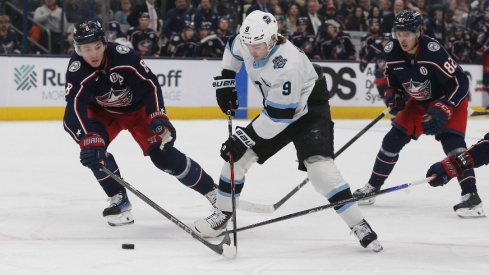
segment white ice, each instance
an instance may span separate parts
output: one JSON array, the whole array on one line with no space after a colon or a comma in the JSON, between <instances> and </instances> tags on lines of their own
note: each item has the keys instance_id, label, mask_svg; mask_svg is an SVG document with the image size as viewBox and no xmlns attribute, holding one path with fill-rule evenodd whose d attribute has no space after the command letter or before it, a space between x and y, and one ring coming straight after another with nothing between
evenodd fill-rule
<instances>
[{"instance_id":1,"label":"white ice","mask_svg":"<svg viewBox=\"0 0 489 275\"><path fill-rule=\"evenodd\" d=\"M451 208L460 200L460 189L456 180L441 188L434 188L426 184L379 196L375 205L361 207L364 215L378 235L384 249L380 254L364 249L336 213L331 209L244 231L238 234L238 257L233 260L226 259L203 245L134 195L130 194L135 224L121 227L110 227L102 216L102 211L107 205L105 194L89 170L79 163L79 148L64 130L61 121L45 122L0 122L0 274L280 274L487 274L489 270L489 218L465 220L458 217ZM192 228L194 220L207 216L211 209L205 198L183 186L174 178L155 168L148 157L144 157L128 132L122 132L109 148L116 158L125 180L156 203ZM290 145L263 165L255 164L249 172L241 199L266 204L275 203L308 176L298 170L294 147ZM200 163L214 179L218 179L222 163L218 151L228 134L226 120L196 121L179 121L174 122L178 132L176 147ZM390 120L383 119L338 157L336 163L353 190L363 186L368 179L383 137L390 128ZM417 141L413 141L404 148L399 161L384 188L424 178L428 166L444 157L441 145L430 136L423 136ZM327 200L319 195L309 183L273 214L260 214L238 211L237 218L240 227L326 204ZM336 120L335 142L337 150L359 132L371 120ZM481 139L489 129L486 117L469 118L466 140L469 146ZM483 201L489 203L489 167L476 169L479 193ZM135 243L135 250L121 250L121 243ZM249 121L235 120L234 125L245 125ZM208 239L216 244L221 239Z\"/></svg>"}]
</instances>

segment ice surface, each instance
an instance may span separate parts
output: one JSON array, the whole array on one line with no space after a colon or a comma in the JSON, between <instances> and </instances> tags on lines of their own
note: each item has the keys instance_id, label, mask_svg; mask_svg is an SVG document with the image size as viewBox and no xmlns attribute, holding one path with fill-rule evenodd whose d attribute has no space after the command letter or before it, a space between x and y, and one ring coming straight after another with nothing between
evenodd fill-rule
<instances>
[{"instance_id":1,"label":"ice surface","mask_svg":"<svg viewBox=\"0 0 489 275\"><path fill-rule=\"evenodd\" d=\"M210 250L131 193L135 224L121 227L109 227L101 212L107 205L105 194L98 185L90 171L79 163L79 148L65 132L60 121L48 122L0 122L0 274L271 274L486 274L489 270L489 218L466 220L458 218L451 208L460 200L460 189L455 179L443 188L433 188L426 184L379 196L375 204L361 208L366 218L377 233L385 250L378 253L362 248L347 227L332 209L244 231L238 234L238 257L231 261ZM145 157L128 132L123 132L109 147L119 165L124 179L145 195L192 228L194 220L209 215L211 208L205 198L181 185L177 180L154 167L149 158ZM263 165L254 165L248 174L246 184L241 196L243 200L265 204L275 203L308 176L298 170L294 147L290 145ZM218 179L222 163L218 151L228 134L226 120L173 121L177 131L176 147L201 164L214 179ZM336 163L353 190L362 186L368 179L383 137L390 128L389 120L383 119L337 158ZM395 168L384 188L424 178L429 165L443 158L442 145L429 136L423 136L405 147ZM244 226L328 203L309 183L273 214L260 214L238 211L238 227ZM368 124L371 120L336 120L335 141L337 150ZM489 130L487 118L470 118L468 124L467 145L475 144ZM489 168L483 167L476 170L479 192L483 202L489 202ZM135 243L135 250L121 250L122 243ZM246 125L248 121L236 120L234 125ZM216 244L220 239L208 239Z\"/></svg>"}]
</instances>

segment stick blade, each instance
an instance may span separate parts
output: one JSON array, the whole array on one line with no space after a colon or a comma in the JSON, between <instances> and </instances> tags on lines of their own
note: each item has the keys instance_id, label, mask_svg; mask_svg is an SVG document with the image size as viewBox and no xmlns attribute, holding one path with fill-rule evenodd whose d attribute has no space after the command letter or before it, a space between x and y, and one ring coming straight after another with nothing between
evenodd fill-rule
<instances>
[{"instance_id":1,"label":"stick blade","mask_svg":"<svg viewBox=\"0 0 489 275\"><path fill-rule=\"evenodd\" d=\"M243 210L248 212L261 213L272 213L276 210L273 205L266 205L251 203L246 201L242 201L242 199L238 204L238 209Z\"/></svg>"}]
</instances>

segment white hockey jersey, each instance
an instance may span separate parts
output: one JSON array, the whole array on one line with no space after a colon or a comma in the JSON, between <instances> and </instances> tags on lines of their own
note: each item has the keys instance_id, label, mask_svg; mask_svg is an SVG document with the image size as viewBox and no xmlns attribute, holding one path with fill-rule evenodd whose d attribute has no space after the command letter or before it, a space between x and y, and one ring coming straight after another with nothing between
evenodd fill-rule
<instances>
[{"instance_id":1,"label":"white hockey jersey","mask_svg":"<svg viewBox=\"0 0 489 275\"><path fill-rule=\"evenodd\" d=\"M284 130L288 125L297 120L308 112L307 100L313 89L318 76L314 68L306 55L289 41L283 44L277 44L267 57L262 60L255 60L250 54L246 46L240 39L239 35L235 35L234 39L230 39L223 56L222 68L228 70L239 72L243 62L244 62L249 77L256 88L261 93L264 98L264 109L252 124L254 130L261 138L268 139L272 138Z\"/></svg>"}]
</instances>

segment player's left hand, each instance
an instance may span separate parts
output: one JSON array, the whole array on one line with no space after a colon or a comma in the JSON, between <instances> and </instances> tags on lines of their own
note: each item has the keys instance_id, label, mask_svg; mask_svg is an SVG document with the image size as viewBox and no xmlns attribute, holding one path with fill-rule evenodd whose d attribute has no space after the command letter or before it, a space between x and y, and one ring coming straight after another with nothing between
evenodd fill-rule
<instances>
[{"instance_id":1,"label":"player's left hand","mask_svg":"<svg viewBox=\"0 0 489 275\"><path fill-rule=\"evenodd\" d=\"M449 156L441 161L434 164L429 168L426 174L426 177L430 177L434 175L436 177L428 182L432 187L442 186L449 182L453 178L463 174L462 168L456 160L457 155Z\"/></svg>"},{"instance_id":2,"label":"player's left hand","mask_svg":"<svg viewBox=\"0 0 489 275\"><path fill-rule=\"evenodd\" d=\"M106 153L106 147L104 139L97 133L89 133L83 137L79 143L81 149L80 156L80 161L82 165L87 167L93 170L100 170L101 165L105 165Z\"/></svg>"},{"instance_id":3,"label":"player's left hand","mask_svg":"<svg viewBox=\"0 0 489 275\"><path fill-rule=\"evenodd\" d=\"M440 99L432 106L427 110L425 114L422 118L422 125L423 133L429 135L436 135L442 128L451 117L454 111L454 105L444 99Z\"/></svg>"},{"instance_id":4,"label":"player's left hand","mask_svg":"<svg viewBox=\"0 0 489 275\"><path fill-rule=\"evenodd\" d=\"M221 156L225 161L230 162L230 152L233 157L233 161L236 162L243 156L248 148L252 148L255 144L255 141L245 132L245 128L240 127L236 127L235 134L229 137L227 141L223 143L220 152Z\"/></svg>"},{"instance_id":5,"label":"player's left hand","mask_svg":"<svg viewBox=\"0 0 489 275\"><path fill-rule=\"evenodd\" d=\"M362 73L364 72L368 65L368 61L367 60L362 58L359 65L359 68Z\"/></svg>"},{"instance_id":6,"label":"player's left hand","mask_svg":"<svg viewBox=\"0 0 489 275\"><path fill-rule=\"evenodd\" d=\"M161 150L165 151L169 148L172 147L176 139L176 131L172 124L169 120L164 111L157 111L149 115L147 119L148 127L150 131L154 132L160 136L162 140L162 143L160 147Z\"/></svg>"}]
</instances>

